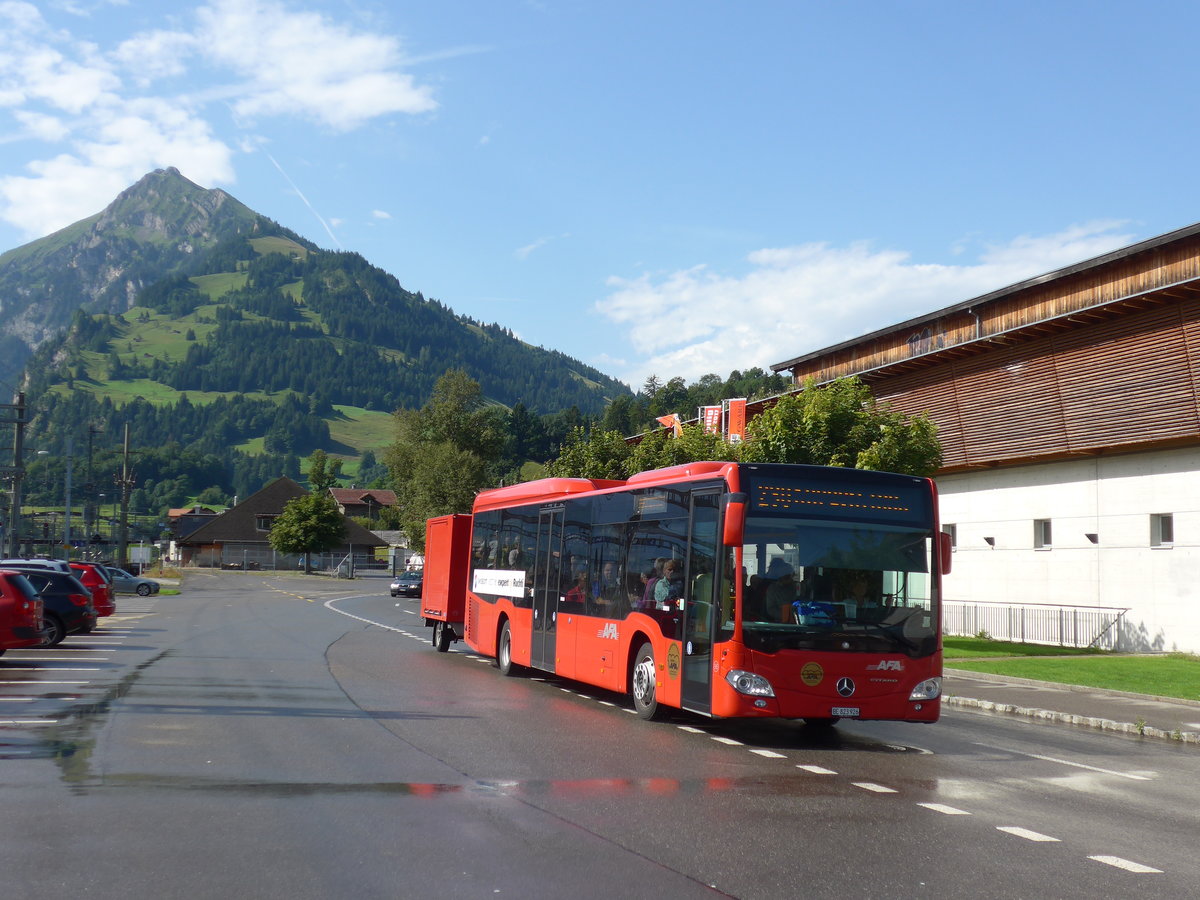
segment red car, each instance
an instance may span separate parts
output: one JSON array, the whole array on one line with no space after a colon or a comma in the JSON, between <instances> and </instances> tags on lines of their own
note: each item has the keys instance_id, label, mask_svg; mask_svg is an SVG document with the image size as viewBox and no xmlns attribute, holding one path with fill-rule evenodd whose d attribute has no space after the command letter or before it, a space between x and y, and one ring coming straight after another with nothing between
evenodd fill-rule
<instances>
[{"instance_id":1,"label":"red car","mask_svg":"<svg viewBox=\"0 0 1200 900\"><path fill-rule=\"evenodd\" d=\"M0 569L0 656L8 649L41 646L43 639L43 601L21 572Z\"/></svg>"},{"instance_id":2,"label":"red car","mask_svg":"<svg viewBox=\"0 0 1200 900\"><path fill-rule=\"evenodd\" d=\"M92 601L97 617L104 617L113 615L116 610L115 598L110 579L103 567L91 563L72 561L69 565L76 576L92 594Z\"/></svg>"}]
</instances>

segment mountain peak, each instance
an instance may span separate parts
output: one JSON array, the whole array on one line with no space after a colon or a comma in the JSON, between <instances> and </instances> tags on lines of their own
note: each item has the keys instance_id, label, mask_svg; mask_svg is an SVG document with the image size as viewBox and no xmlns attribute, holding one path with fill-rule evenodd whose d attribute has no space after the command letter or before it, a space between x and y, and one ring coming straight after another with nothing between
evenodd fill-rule
<instances>
[{"instance_id":1,"label":"mountain peak","mask_svg":"<svg viewBox=\"0 0 1200 900\"><path fill-rule=\"evenodd\" d=\"M0 379L7 379L19 372L34 349L67 327L77 310L119 314L133 306L137 293L149 282L184 269L203 251L236 234L252 234L261 217L221 189L206 189L185 178L176 167L153 170L122 192L102 212L0 256L0 333L6 337L0 357Z\"/></svg>"}]
</instances>

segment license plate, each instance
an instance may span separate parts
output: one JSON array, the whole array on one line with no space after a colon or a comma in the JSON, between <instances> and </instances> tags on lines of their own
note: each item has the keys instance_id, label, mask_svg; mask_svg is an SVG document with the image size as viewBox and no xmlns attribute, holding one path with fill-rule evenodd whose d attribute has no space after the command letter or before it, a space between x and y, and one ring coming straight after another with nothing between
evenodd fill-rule
<instances>
[{"instance_id":1,"label":"license plate","mask_svg":"<svg viewBox=\"0 0 1200 900\"><path fill-rule=\"evenodd\" d=\"M860 708L848 707L833 707L831 710L831 716L846 718L858 717L860 714Z\"/></svg>"}]
</instances>

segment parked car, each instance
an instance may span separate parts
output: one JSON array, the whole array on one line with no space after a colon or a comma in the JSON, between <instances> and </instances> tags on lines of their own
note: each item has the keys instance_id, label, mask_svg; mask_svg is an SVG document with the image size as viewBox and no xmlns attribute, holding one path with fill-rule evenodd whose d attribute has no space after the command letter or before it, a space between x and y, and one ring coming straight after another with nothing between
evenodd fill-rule
<instances>
[{"instance_id":1,"label":"parked car","mask_svg":"<svg viewBox=\"0 0 1200 900\"><path fill-rule=\"evenodd\" d=\"M0 568L17 568L22 569L35 568L62 572L66 574L72 574L68 561L41 557L28 557L26 558L13 558L0 560Z\"/></svg>"},{"instance_id":2,"label":"parked car","mask_svg":"<svg viewBox=\"0 0 1200 900\"><path fill-rule=\"evenodd\" d=\"M161 585L155 580L132 574L122 568L111 566L104 566L111 579L112 587L116 593L135 593L141 596L147 596L159 593Z\"/></svg>"},{"instance_id":3,"label":"parked car","mask_svg":"<svg viewBox=\"0 0 1200 900\"><path fill-rule=\"evenodd\" d=\"M391 597L404 596L421 597L423 581L423 573L419 571L405 571L397 575L393 580L390 586L390 593Z\"/></svg>"},{"instance_id":4,"label":"parked car","mask_svg":"<svg viewBox=\"0 0 1200 900\"><path fill-rule=\"evenodd\" d=\"M33 567L28 569L18 569L37 592L43 603L43 646L53 646L59 643L69 634L91 632L95 627L97 618L90 593L84 584L73 575Z\"/></svg>"},{"instance_id":5,"label":"parked car","mask_svg":"<svg viewBox=\"0 0 1200 900\"><path fill-rule=\"evenodd\" d=\"M113 615L116 610L115 596L111 584L111 579L104 567L93 563L72 561L69 565L73 573L91 592L94 606L98 617L105 617Z\"/></svg>"},{"instance_id":6,"label":"parked car","mask_svg":"<svg viewBox=\"0 0 1200 900\"><path fill-rule=\"evenodd\" d=\"M43 642L43 603L36 591L23 574L14 570L0 569L0 656L8 649L38 646Z\"/></svg>"}]
</instances>

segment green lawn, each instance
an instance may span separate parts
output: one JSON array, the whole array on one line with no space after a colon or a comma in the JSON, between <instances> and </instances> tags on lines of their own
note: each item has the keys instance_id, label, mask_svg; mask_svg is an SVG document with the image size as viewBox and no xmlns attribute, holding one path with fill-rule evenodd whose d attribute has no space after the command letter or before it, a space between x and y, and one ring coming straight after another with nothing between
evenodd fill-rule
<instances>
[{"instance_id":1,"label":"green lawn","mask_svg":"<svg viewBox=\"0 0 1200 900\"><path fill-rule=\"evenodd\" d=\"M1156 696L1200 700L1200 656L1179 653L1148 655L1127 655L1084 650L992 641L975 638L944 638L945 664L948 668L1011 676L1058 683L1125 691Z\"/></svg>"}]
</instances>

